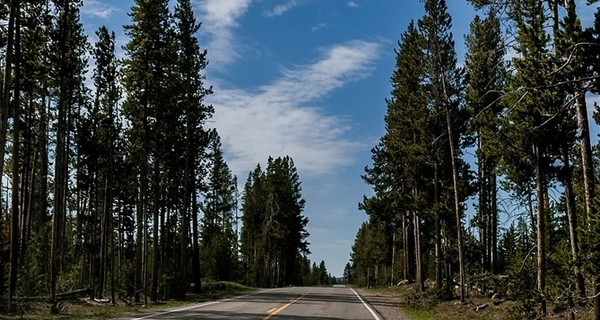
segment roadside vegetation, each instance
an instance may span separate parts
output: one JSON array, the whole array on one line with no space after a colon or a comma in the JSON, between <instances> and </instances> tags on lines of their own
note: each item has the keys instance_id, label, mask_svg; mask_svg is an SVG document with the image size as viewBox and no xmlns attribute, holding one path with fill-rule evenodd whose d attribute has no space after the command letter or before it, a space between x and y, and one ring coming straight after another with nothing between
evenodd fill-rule
<instances>
[{"instance_id":1,"label":"roadside vegetation","mask_svg":"<svg viewBox=\"0 0 600 320\"><path fill-rule=\"evenodd\" d=\"M377 296L374 307L379 303L393 306L410 320L510 320L533 319L531 311L536 307L534 300L529 302L529 308L521 301L495 297L472 295L465 304L457 300L442 300L438 299L433 289L428 289L420 294L414 284L398 287L373 288L369 290ZM579 319L586 320L593 319L593 308L590 304L571 309L559 304L549 303L546 319L574 319Z\"/></svg>"},{"instance_id":2,"label":"roadside vegetation","mask_svg":"<svg viewBox=\"0 0 600 320\"><path fill-rule=\"evenodd\" d=\"M54 314L47 313L52 304L46 299L24 299L20 298L15 301L17 308L15 312L5 315L0 315L0 319L30 319L34 320L43 319L108 319L122 316L125 314L142 314L148 310L159 309L163 310L177 307L189 304L206 302L236 296L257 289L248 287L232 282L205 282L205 288L199 293L193 293L187 294L185 300L169 300L158 302L152 302L147 305L137 304L124 300L119 300L113 305L111 301L106 300L102 301L91 299L88 297L79 297L62 301L58 304L59 312Z\"/></svg>"}]
</instances>

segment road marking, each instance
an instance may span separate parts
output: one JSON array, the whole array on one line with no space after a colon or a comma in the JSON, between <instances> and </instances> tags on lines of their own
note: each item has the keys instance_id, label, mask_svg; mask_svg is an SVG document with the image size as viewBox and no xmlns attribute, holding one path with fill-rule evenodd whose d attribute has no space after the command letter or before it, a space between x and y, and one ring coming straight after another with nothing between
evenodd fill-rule
<instances>
[{"instance_id":1,"label":"road marking","mask_svg":"<svg viewBox=\"0 0 600 320\"><path fill-rule=\"evenodd\" d=\"M269 309L268 314L261 320L268 320L275 315L281 312L307 295L307 293L303 293L302 295L296 298L291 300L286 304L280 307L275 309L273 308Z\"/></svg>"},{"instance_id":2,"label":"road marking","mask_svg":"<svg viewBox=\"0 0 600 320\"><path fill-rule=\"evenodd\" d=\"M174 313L182 311L190 310L191 309L203 307L220 303L234 300L243 298L261 293L262 292L256 292L250 294L231 298L215 301L202 303L200 304L196 304L189 306L177 309L175 309L163 312L132 319L130 320L138 320L149 319L167 314Z\"/></svg>"},{"instance_id":3,"label":"road marking","mask_svg":"<svg viewBox=\"0 0 600 320\"><path fill-rule=\"evenodd\" d=\"M368 305L356 291L352 288L351 289L354 293L359 299L367 309L372 315L373 316L375 320L381 320L374 310Z\"/></svg>"}]
</instances>

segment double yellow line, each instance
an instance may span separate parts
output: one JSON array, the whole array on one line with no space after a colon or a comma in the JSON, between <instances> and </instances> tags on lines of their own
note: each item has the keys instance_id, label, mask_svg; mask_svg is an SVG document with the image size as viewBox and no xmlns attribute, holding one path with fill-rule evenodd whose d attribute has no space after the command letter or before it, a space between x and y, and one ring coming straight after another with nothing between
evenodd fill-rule
<instances>
[{"instance_id":1,"label":"double yellow line","mask_svg":"<svg viewBox=\"0 0 600 320\"><path fill-rule=\"evenodd\" d=\"M300 296L296 298L291 300L286 304L278 308L270 309L268 313L262 320L268 320L275 315L281 312L304 297L308 293L305 293Z\"/></svg>"}]
</instances>

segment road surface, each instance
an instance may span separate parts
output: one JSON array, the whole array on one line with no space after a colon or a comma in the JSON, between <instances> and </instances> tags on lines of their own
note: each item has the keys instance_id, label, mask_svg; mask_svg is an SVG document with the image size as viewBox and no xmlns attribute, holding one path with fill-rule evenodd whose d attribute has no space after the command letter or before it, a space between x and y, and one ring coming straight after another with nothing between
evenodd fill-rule
<instances>
[{"instance_id":1,"label":"road surface","mask_svg":"<svg viewBox=\"0 0 600 320\"><path fill-rule=\"evenodd\" d=\"M294 287L284 288L270 289L234 298L191 305L175 309L159 311L148 311L148 313L118 318L122 320L180 319L228 319L291 320L314 319L336 320L341 319L364 320L382 320L364 301L352 288L340 288Z\"/></svg>"}]
</instances>

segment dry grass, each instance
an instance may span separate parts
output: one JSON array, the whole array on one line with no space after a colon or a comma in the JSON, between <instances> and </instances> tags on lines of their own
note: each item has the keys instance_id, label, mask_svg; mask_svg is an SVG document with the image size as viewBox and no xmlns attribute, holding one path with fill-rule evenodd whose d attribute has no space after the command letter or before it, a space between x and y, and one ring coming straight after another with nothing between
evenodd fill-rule
<instances>
[{"instance_id":1,"label":"dry grass","mask_svg":"<svg viewBox=\"0 0 600 320\"><path fill-rule=\"evenodd\" d=\"M396 305L412 320L494 320L541 319L535 312L537 305L533 304L526 306L522 302L509 300L493 299L487 297L471 296L466 304L462 304L460 300L438 301L432 291L427 291L423 293L417 293L414 286L403 286L371 290L377 292L378 299L388 301L388 303ZM543 319L570 319L573 311L576 320L591 320L593 315L591 306L583 306L573 309L562 308L549 304L547 309L549 314ZM477 306L488 305L478 310ZM533 310L533 313L527 312Z\"/></svg>"},{"instance_id":2,"label":"dry grass","mask_svg":"<svg viewBox=\"0 0 600 320\"><path fill-rule=\"evenodd\" d=\"M146 306L142 305L131 304L122 300L117 301L115 305L108 303L101 303L85 298L63 301L59 304L60 314L50 314L51 304L46 301L36 300L24 300L18 301L18 312L7 314L0 314L0 319L12 320L23 319L39 320L46 319L105 319L114 318L124 314L133 314L152 309L163 309L172 308L191 303L197 303L225 298L252 290L252 288L242 286L236 283L223 282L224 286L219 286L219 289L214 289L198 294L188 294L185 301L180 301L172 300L154 303L150 303Z\"/></svg>"}]
</instances>

